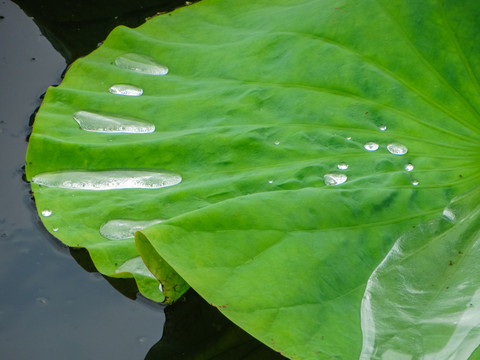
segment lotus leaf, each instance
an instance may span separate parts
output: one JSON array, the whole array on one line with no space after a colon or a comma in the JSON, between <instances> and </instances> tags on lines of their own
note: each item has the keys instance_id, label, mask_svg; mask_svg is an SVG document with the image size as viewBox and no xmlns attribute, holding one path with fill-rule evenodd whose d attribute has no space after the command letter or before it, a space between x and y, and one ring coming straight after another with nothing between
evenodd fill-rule
<instances>
[{"instance_id":1,"label":"lotus leaf","mask_svg":"<svg viewBox=\"0 0 480 360\"><path fill-rule=\"evenodd\" d=\"M448 358L454 354L466 359L478 344L477 325L467 318L477 314L476 253L478 202L463 200L479 181L480 47L475 39L480 30L480 3L471 1L327 0L234 1L208 0L152 19L137 29L117 27L98 50L72 64L61 85L50 89L37 116L28 149L26 170L45 227L68 246L87 248L100 273L113 277L134 277L142 294L156 301L175 302L190 286L243 329L291 359L385 359ZM461 203L461 211L445 225L445 212ZM455 297L442 286L466 287L461 296ZM404 295L408 288L429 292L424 296ZM428 277L418 264L436 269Z\"/></svg>"}]
</instances>

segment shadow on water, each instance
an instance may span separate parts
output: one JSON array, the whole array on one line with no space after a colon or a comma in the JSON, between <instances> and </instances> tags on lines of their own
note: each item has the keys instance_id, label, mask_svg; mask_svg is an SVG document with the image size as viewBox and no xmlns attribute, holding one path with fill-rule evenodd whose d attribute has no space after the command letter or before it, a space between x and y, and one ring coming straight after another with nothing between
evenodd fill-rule
<instances>
[{"instance_id":1,"label":"shadow on water","mask_svg":"<svg viewBox=\"0 0 480 360\"><path fill-rule=\"evenodd\" d=\"M128 0L84 0L80 1L68 0L14 0L28 15L33 17L42 32L49 40L57 51L61 53L69 64L77 58L88 54L102 42L113 28L119 25L124 25L130 27L136 27L144 23L145 19L160 13L168 12L185 5L185 1L177 0L138 0L134 1ZM194 0L189 3L200 1Z\"/></svg>"},{"instance_id":2,"label":"shadow on water","mask_svg":"<svg viewBox=\"0 0 480 360\"><path fill-rule=\"evenodd\" d=\"M66 65L95 49L113 27L121 24L133 27L140 25L146 17L184 5L184 1L150 0L129 1L125 0L44 1L32 0L0 0L0 158L2 169L0 173L0 196L2 203L0 211L0 352L3 359L25 360L34 358L38 360L55 359L83 360L88 359L145 359L152 360L199 359L234 360L238 359L263 360L283 359L283 357L256 340L228 320L191 289L177 304L167 307L151 302L138 295L138 290L134 281L104 277L97 272L86 250L68 248L46 231L36 213L29 185L22 179L27 142L34 115L48 86L59 83ZM34 23L15 3L34 19Z\"/></svg>"}]
</instances>

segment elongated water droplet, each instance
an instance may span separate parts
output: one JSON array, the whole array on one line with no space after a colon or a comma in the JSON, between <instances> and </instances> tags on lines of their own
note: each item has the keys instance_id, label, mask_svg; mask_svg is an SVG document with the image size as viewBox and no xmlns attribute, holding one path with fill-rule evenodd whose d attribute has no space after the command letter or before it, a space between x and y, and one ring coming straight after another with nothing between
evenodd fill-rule
<instances>
[{"instance_id":1,"label":"elongated water droplet","mask_svg":"<svg viewBox=\"0 0 480 360\"><path fill-rule=\"evenodd\" d=\"M111 220L102 225L100 229L100 232L102 236L110 240L118 240L129 239L134 238L135 232L139 230L142 230L148 227L162 222L162 220L147 220L143 221L129 220L122 220Z\"/></svg>"},{"instance_id":2,"label":"elongated water droplet","mask_svg":"<svg viewBox=\"0 0 480 360\"><path fill-rule=\"evenodd\" d=\"M163 294L163 287L162 283L159 283L159 289Z\"/></svg>"},{"instance_id":3,"label":"elongated water droplet","mask_svg":"<svg viewBox=\"0 0 480 360\"><path fill-rule=\"evenodd\" d=\"M60 229L56 228L51 229L54 231L52 232L56 232Z\"/></svg>"},{"instance_id":4,"label":"elongated water droplet","mask_svg":"<svg viewBox=\"0 0 480 360\"><path fill-rule=\"evenodd\" d=\"M93 132L108 133L131 133L140 134L151 133L155 131L155 126L153 124L136 119L115 116L111 115L88 112L89 111L77 111L73 116L74 120L79 124L82 130Z\"/></svg>"},{"instance_id":5,"label":"elongated water droplet","mask_svg":"<svg viewBox=\"0 0 480 360\"><path fill-rule=\"evenodd\" d=\"M373 142L367 142L364 146L364 148L368 151L374 151L378 150L379 146L377 143Z\"/></svg>"},{"instance_id":6,"label":"elongated water droplet","mask_svg":"<svg viewBox=\"0 0 480 360\"><path fill-rule=\"evenodd\" d=\"M338 169L340 170L344 170L348 169L349 165L345 163L339 163L337 166Z\"/></svg>"},{"instance_id":7,"label":"elongated water droplet","mask_svg":"<svg viewBox=\"0 0 480 360\"><path fill-rule=\"evenodd\" d=\"M346 137L347 142L348 141L351 141L352 139L352 137Z\"/></svg>"},{"instance_id":8,"label":"elongated water droplet","mask_svg":"<svg viewBox=\"0 0 480 360\"><path fill-rule=\"evenodd\" d=\"M405 165L405 170L408 171L412 171L414 169L414 165L410 163Z\"/></svg>"},{"instance_id":9,"label":"elongated water droplet","mask_svg":"<svg viewBox=\"0 0 480 360\"><path fill-rule=\"evenodd\" d=\"M398 155L403 155L407 153L408 151L407 147L405 145L398 143L393 143L388 145L387 144L387 149L391 154Z\"/></svg>"},{"instance_id":10,"label":"elongated water droplet","mask_svg":"<svg viewBox=\"0 0 480 360\"><path fill-rule=\"evenodd\" d=\"M324 179L325 185L330 186L335 185L339 185L345 183L347 180L347 176L343 174L326 174L325 176L324 174Z\"/></svg>"},{"instance_id":11,"label":"elongated water droplet","mask_svg":"<svg viewBox=\"0 0 480 360\"><path fill-rule=\"evenodd\" d=\"M416 186L420 183L419 182L415 180L415 181L412 182L413 187L414 186Z\"/></svg>"},{"instance_id":12,"label":"elongated water droplet","mask_svg":"<svg viewBox=\"0 0 480 360\"><path fill-rule=\"evenodd\" d=\"M442 214L445 217L452 222L455 221L456 217L452 210L448 208L445 208Z\"/></svg>"},{"instance_id":13,"label":"elongated water droplet","mask_svg":"<svg viewBox=\"0 0 480 360\"><path fill-rule=\"evenodd\" d=\"M148 269L144 263L142 258L139 256L128 260L118 267L115 272L116 273L128 272L134 274L138 274L150 277L155 279L155 277Z\"/></svg>"},{"instance_id":14,"label":"elongated water droplet","mask_svg":"<svg viewBox=\"0 0 480 360\"><path fill-rule=\"evenodd\" d=\"M149 56L133 53L128 53L120 56L116 58L115 62L116 66L122 69L144 74L153 75L166 75L168 72L168 68L164 65L159 63L154 59Z\"/></svg>"},{"instance_id":15,"label":"elongated water droplet","mask_svg":"<svg viewBox=\"0 0 480 360\"><path fill-rule=\"evenodd\" d=\"M387 126L383 125L382 124L379 128L380 131L386 131L387 130Z\"/></svg>"},{"instance_id":16,"label":"elongated water droplet","mask_svg":"<svg viewBox=\"0 0 480 360\"><path fill-rule=\"evenodd\" d=\"M104 190L127 189L156 189L175 185L180 183L182 179L180 175L168 172L139 171L133 170L115 170L111 171L74 171L68 172L46 173L39 174L33 177L32 182L39 185L50 187L79 190Z\"/></svg>"},{"instance_id":17,"label":"elongated water droplet","mask_svg":"<svg viewBox=\"0 0 480 360\"><path fill-rule=\"evenodd\" d=\"M280 143L281 142L277 140L274 142L275 145L279 145Z\"/></svg>"},{"instance_id":18,"label":"elongated water droplet","mask_svg":"<svg viewBox=\"0 0 480 360\"><path fill-rule=\"evenodd\" d=\"M140 88L133 85L125 84L114 84L109 88L109 92L116 95L133 96L141 96L143 93L143 89Z\"/></svg>"},{"instance_id":19,"label":"elongated water droplet","mask_svg":"<svg viewBox=\"0 0 480 360\"><path fill-rule=\"evenodd\" d=\"M51 216L52 215L52 211L47 209L46 209L41 212L42 216L47 217Z\"/></svg>"}]
</instances>

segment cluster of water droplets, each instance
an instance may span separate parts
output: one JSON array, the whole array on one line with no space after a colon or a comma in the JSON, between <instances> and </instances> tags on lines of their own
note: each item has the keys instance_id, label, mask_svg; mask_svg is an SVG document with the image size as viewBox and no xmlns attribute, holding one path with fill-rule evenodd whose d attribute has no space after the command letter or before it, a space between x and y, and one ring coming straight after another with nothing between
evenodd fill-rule
<instances>
[{"instance_id":1,"label":"cluster of water droplets","mask_svg":"<svg viewBox=\"0 0 480 360\"><path fill-rule=\"evenodd\" d=\"M347 180L347 176L342 173L329 173L324 175L324 181L326 186L339 185L345 183ZM386 148L389 153L393 155L399 155L399 156L407 154L408 148L403 144L396 142L392 142L387 145ZM373 141L369 141L363 144L363 148L367 151L374 152L380 149L380 144ZM337 165L337 170L348 170L349 165L345 163L341 163ZM405 171L410 172L414 169L414 164L409 163L404 166ZM386 125L380 125L377 129L384 132L388 129ZM419 185L419 181L415 180L411 182L413 186ZM351 141L353 137L349 136L345 138L347 141Z\"/></svg>"},{"instance_id":2,"label":"cluster of water droplets","mask_svg":"<svg viewBox=\"0 0 480 360\"><path fill-rule=\"evenodd\" d=\"M32 182L41 186L74 190L97 191L129 189L158 189L179 184L182 180L181 176L169 171L112 170L106 171L79 171L75 170L38 174L32 178ZM146 134L155 132L155 125L147 121L117 114L109 114L96 111L78 110L73 115L73 120L79 124L81 130L89 132L119 134L123 133L130 134ZM149 56L132 53L127 53L117 57L114 62L116 67L120 69L144 75L163 76L168 73L168 68ZM101 235L108 239L113 240L131 239L137 231L161 222L161 220L148 220L144 221L132 220L109 220L99 230ZM133 97L140 97L145 92L142 88L133 84L119 83L110 86L108 92L113 95ZM148 271L140 259L131 259L118 268L118 272L134 272L153 277ZM40 212L43 217L49 217L53 214L50 209L45 209ZM55 227L51 230L57 232L59 228Z\"/></svg>"},{"instance_id":3,"label":"cluster of water droplets","mask_svg":"<svg viewBox=\"0 0 480 360\"><path fill-rule=\"evenodd\" d=\"M91 132L112 133L147 134L155 131L155 126L151 122L115 114L105 114L93 111L80 110L74 113L73 118L79 125L82 130ZM158 76L163 76L168 74L168 68L149 56L135 53L126 53L117 57L114 62L116 66L120 69L140 74ZM120 83L111 85L108 90L110 94L123 96L136 97L142 96L144 92L143 89L133 84L127 84Z\"/></svg>"}]
</instances>

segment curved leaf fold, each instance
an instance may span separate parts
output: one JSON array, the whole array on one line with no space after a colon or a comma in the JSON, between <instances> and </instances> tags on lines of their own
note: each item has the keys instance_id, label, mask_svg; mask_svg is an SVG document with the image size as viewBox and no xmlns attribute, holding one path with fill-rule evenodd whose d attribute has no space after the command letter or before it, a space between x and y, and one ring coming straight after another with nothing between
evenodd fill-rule
<instances>
[{"instance_id":1,"label":"curved leaf fold","mask_svg":"<svg viewBox=\"0 0 480 360\"><path fill-rule=\"evenodd\" d=\"M478 262L480 247L480 230L478 226L480 213L480 187L454 199L439 218L420 225L397 240L392 249L369 279L362 304L362 326L364 337L361 359L467 359L480 343L480 291L477 280L479 276Z\"/></svg>"}]
</instances>

